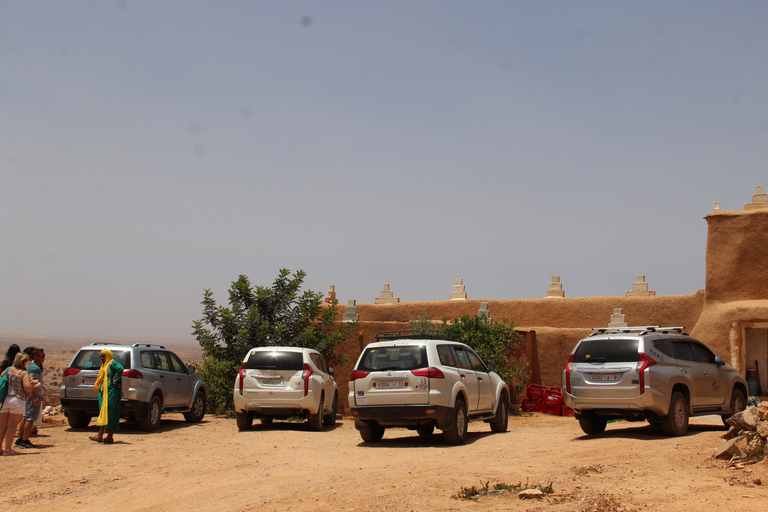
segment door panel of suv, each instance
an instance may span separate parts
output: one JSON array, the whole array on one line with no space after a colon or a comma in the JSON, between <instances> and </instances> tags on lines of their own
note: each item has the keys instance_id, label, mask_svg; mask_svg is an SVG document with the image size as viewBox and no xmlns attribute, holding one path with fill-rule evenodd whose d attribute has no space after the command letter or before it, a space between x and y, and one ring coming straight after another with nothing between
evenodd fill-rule
<instances>
[{"instance_id":1,"label":"door panel of suv","mask_svg":"<svg viewBox=\"0 0 768 512\"><path fill-rule=\"evenodd\" d=\"M495 396L492 383L486 367L478 355L471 350L465 349L465 351L469 357L471 367L476 376L478 384L478 410L492 410Z\"/></svg>"},{"instance_id":2,"label":"door panel of suv","mask_svg":"<svg viewBox=\"0 0 768 512\"><path fill-rule=\"evenodd\" d=\"M464 351L462 347L453 346L459 365L458 370L462 381L465 385L467 390L468 398L467 408L469 412L477 411L479 406L479 381L476 373L472 368L470 360L469 353Z\"/></svg>"},{"instance_id":3,"label":"door panel of suv","mask_svg":"<svg viewBox=\"0 0 768 512\"><path fill-rule=\"evenodd\" d=\"M162 386L164 394L164 405L175 405L177 398L176 392L177 384L176 378L173 372L173 367L168 353L160 351L150 350L141 352L142 365L145 370L154 374L150 380L159 381Z\"/></svg>"},{"instance_id":4,"label":"door panel of suv","mask_svg":"<svg viewBox=\"0 0 768 512\"><path fill-rule=\"evenodd\" d=\"M691 346L695 357L699 363L703 374L702 394L703 402L707 405L721 405L725 404L728 392L727 385L728 380L723 367L715 364L715 355L707 348L700 344L691 342Z\"/></svg>"},{"instance_id":5,"label":"door panel of suv","mask_svg":"<svg viewBox=\"0 0 768 512\"><path fill-rule=\"evenodd\" d=\"M675 355L676 363L690 392L690 406L695 407L706 405L705 397L706 391L704 384L705 380L704 373L694 354L689 342L685 341L672 341L672 348Z\"/></svg>"},{"instance_id":6,"label":"door panel of suv","mask_svg":"<svg viewBox=\"0 0 768 512\"><path fill-rule=\"evenodd\" d=\"M309 354L312 361L319 371L318 374L322 380L324 395L324 404L323 402L324 409L330 409L334 395L333 382L333 378L329 373L328 367L324 359L318 354L312 353Z\"/></svg>"},{"instance_id":7,"label":"door panel of suv","mask_svg":"<svg viewBox=\"0 0 768 512\"><path fill-rule=\"evenodd\" d=\"M194 383L186 368L180 359L173 353L168 353L173 366L173 370L176 380L176 390L175 405L187 405L191 402Z\"/></svg>"}]
</instances>

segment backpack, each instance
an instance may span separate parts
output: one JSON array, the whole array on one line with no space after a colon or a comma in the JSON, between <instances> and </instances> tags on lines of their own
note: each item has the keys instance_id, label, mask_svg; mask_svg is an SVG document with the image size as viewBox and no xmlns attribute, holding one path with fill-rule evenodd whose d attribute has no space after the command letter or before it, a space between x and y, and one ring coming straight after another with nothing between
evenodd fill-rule
<instances>
[{"instance_id":1,"label":"backpack","mask_svg":"<svg viewBox=\"0 0 768 512\"><path fill-rule=\"evenodd\" d=\"M3 374L0 378L0 403L4 401L8 394L9 382L10 368L8 368Z\"/></svg>"}]
</instances>

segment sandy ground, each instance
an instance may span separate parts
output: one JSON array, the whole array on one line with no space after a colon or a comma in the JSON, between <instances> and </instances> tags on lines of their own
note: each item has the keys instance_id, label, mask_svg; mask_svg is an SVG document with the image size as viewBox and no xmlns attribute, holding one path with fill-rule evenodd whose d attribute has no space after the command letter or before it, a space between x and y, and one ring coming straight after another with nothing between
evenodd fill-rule
<instances>
[{"instance_id":1,"label":"sandy ground","mask_svg":"<svg viewBox=\"0 0 768 512\"><path fill-rule=\"evenodd\" d=\"M446 446L439 432L426 438L404 429L389 429L380 443L363 444L351 420L345 419L321 432L308 432L303 424L279 422L267 426L256 422L252 430L238 433L233 420L208 415L201 424L187 424L181 415L166 415L158 432L146 433L123 424L114 445L102 445L89 440L96 427L76 430L64 425L44 427L32 441L40 446L0 460L5 472L0 507L5 510L86 511L117 507L132 511L248 510L261 511L416 511L420 510L603 511L621 512L644 511L759 510L768 498L768 462L733 470L726 462L711 459L724 430L718 417L695 418L689 435L671 439L644 423L612 423L601 438L584 437L575 419L531 413L511 418L509 433L491 434L487 423L472 423L465 446ZM550 485L555 492L542 500L522 500L514 492L481 496L476 502L453 498L464 487L481 487L486 483Z\"/></svg>"}]
</instances>

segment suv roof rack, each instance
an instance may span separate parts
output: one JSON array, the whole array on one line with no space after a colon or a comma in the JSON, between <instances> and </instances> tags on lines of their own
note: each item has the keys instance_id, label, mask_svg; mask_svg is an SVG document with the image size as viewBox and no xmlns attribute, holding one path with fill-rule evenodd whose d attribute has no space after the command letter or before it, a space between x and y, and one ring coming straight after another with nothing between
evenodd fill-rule
<instances>
[{"instance_id":1,"label":"suv roof rack","mask_svg":"<svg viewBox=\"0 0 768 512\"><path fill-rule=\"evenodd\" d=\"M592 336L608 333L631 333L638 332L642 335L652 333L660 333L667 334L671 332L684 335L688 335L684 330L685 326L671 327L664 327L656 325L651 326L641 326L619 327L601 327L592 329L594 332L589 335Z\"/></svg>"},{"instance_id":2,"label":"suv roof rack","mask_svg":"<svg viewBox=\"0 0 768 512\"><path fill-rule=\"evenodd\" d=\"M155 344L144 344L136 343L131 346L133 347L158 347L164 349L165 349L165 347L161 345Z\"/></svg>"},{"instance_id":3,"label":"suv roof rack","mask_svg":"<svg viewBox=\"0 0 768 512\"><path fill-rule=\"evenodd\" d=\"M426 332L411 330L402 330L400 331L388 331L380 332L375 335L376 341L384 341L402 339L435 339L451 341L456 340L457 336L452 333L435 330Z\"/></svg>"},{"instance_id":4,"label":"suv roof rack","mask_svg":"<svg viewBox=\"0 0 768 512\"><path fill-rule=\"evenodd\" d=\"M123 345L119 343L111 342L98 341L96 342L92 342L91 345L112 345L123 346Z\"/></svg>"}]
</instances>

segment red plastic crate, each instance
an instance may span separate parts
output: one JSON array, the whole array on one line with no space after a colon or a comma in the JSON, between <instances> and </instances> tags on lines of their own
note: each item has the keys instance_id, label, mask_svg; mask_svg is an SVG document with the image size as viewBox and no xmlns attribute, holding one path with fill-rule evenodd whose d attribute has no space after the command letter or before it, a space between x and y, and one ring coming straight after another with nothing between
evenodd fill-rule
<instances>
[{"instance_id":1,"label":"red plastic crate","mask_svg":"<svg viewBox=\"0 0 768 512\"><path fill-rule=\"evenodd\" d=\"M549 387L546 391L543 398L543 403L547 405L551 405L559 407L563 406L563 398L562 389L554 387Z\"/></svg>"},{"instance_id":2,"label":"red plastic crate","mask_svg":"<svg viewBox=\"0 0 768 512\"><path fill-rule=\"evenodd\" d=\"M541 412L552 415L561 416L562 414L562 405L558 404L543 403L541 408Z\"/></svg>"},{"instance_id":3,"label":"red plastic crate","mask_svg":"<svg viewBox=\"0 0 768 512\"><path fill-rule=\"evenodd\" d=\"M522 400L521 405L521 410L526 412L530 412L534 411L536 412L540 412L542 408L542 404L541 400L527 398Z\"/></svg>"},{"instance_id":4,"label":"red plastic crate","mask_svg":"<svg viewBox=\"0 0 768 512\"><path fill-rule=\"evenodd\" d=\"M575 416L575 411L568 406L566 405L562 405L562 416L568 416L572 417Z\"/></svg>"},{"instance_id":5,"label":"red plastic crate","mask_svg":"<svg viewBox=\"0 0 768 512\"><path fill-rule=\"evenodd\" d=\"M527 388L526 395L528 399L541 400L543 396L547 389L547 387L542 385L536 384L529 384Z\"/></svg>"}]
</instances>

